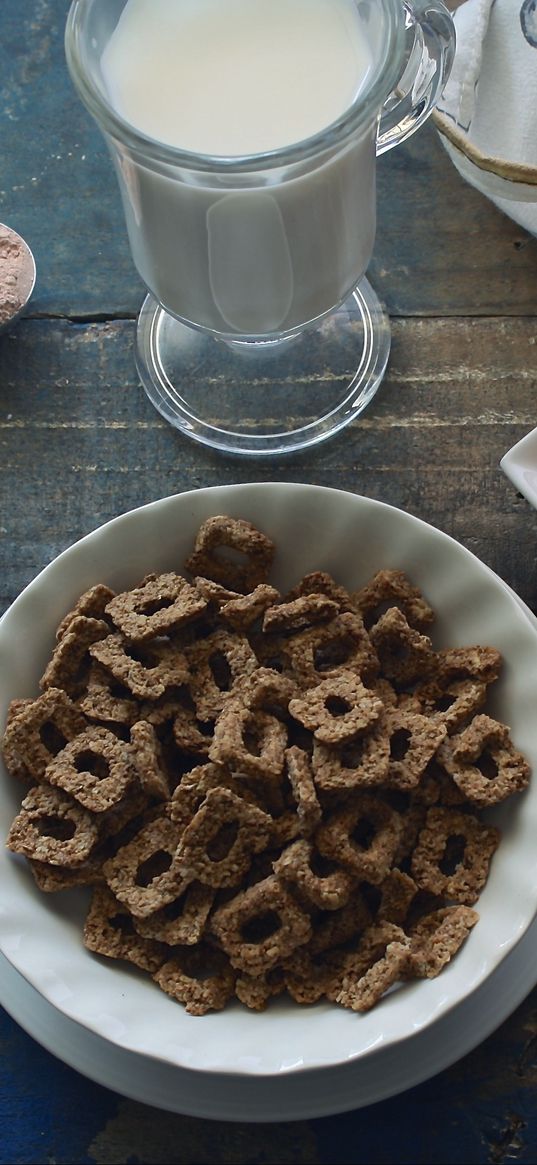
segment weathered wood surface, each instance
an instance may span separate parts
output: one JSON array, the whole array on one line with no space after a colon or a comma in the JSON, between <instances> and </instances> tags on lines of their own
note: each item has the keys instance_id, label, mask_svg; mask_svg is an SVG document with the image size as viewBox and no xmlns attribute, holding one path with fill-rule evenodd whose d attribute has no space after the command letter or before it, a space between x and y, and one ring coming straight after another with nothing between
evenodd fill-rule
<instances>
[{"instance_id":1,"label":"weathered wood surface","mask_svg":"<svg viewBox=\"0 0 537 1165\"><path fill-rule=\"evenodd\" d=\"M0 610L5 609L28 581L66 545L117 513L177 490L236 481L283 479L338 486L401 506L455 536L484 560L537 611L537 517L500 472L499 459L512 444L537 424L537 243L462 182L450 164L431 126L379 163L379 228L371 277L393 316L393 347L387 379L361 420L312 454L258 462L232 461L185 441L156 414L138 383L133 360L134 320L144 293L128 252L117 188L103 140L72 90L63 58L63 31L69 0L0 0L0 218L22 232L37 255L38 281L28 318L0 341ZM410 1092L369 1109L330 1119L266 1126L210 1123L157 1112L94 1085L44 1052L4 1014L0 1024L0 1162L194 1162L235 1163L416 1162L534 1162L537 1158L537 993L533 993L510 1020L459 1064Z\"/></svg>"}]
</instances>

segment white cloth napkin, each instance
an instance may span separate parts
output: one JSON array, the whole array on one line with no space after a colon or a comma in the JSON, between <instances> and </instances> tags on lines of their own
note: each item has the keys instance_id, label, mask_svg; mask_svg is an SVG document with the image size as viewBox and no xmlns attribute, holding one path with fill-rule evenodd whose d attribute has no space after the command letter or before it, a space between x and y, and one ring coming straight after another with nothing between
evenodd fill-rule
<instances>
[{"instance_id":1,"label":"white cloth napkin","mask_svg":"<svg viewBox=\"0 0 537 1165\"><path fill-rule=\"evenodd\" d=\"M530 232L537 235L537 0L466 0L454 15L457 35L457 48L452 72L434 116L443 143L461 175L490 199L505 213Z\"/></svg>"}]
</instances>

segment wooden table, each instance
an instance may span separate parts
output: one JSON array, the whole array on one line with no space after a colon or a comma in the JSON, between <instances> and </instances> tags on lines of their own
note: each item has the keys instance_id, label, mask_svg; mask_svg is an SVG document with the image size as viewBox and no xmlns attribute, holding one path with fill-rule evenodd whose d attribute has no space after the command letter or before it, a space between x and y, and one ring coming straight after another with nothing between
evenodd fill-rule
<instances>
[{"instance_id":1,"label":"wooden table","mask_svg":"<svg viewBox=\"0 0 537 1165\"><path fill-rule=\"evenodd\" d=\"M501 455L537 423L537 243L463 182L452 167L431 125L379 163L379 225L371 278L392 316L393 348L386 381L362 418L316 452L272 461L233 461L186 441L158 416L139 385L133 361L135 318L144 294L128 251L118 192L103 140L71 89L63 57L63 31L69 0L2 0L0 47L0 219L21 232L35 252L39 277L28 316L0 340L0 603L3 611L42 567L71 542L119 512L176 491L215 484L279 478L340 487L400 506L454 536L492 567L532 608L536 609L537 517L498 469ZM535 1162L537 1151L537 993L533 994L483 1045L437 1077L393 1099L339 1117L275 1125L219 1124L160 1112L105 1090L54 1059L3 1013L0 1079L0 1158L2 1162L361 1162Z\"/></svg>"}]
</instances>

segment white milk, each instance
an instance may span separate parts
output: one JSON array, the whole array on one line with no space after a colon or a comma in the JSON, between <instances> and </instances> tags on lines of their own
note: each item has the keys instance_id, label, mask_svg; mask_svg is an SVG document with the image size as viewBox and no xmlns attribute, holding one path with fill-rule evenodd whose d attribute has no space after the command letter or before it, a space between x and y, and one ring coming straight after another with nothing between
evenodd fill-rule
<instances>
[{"instance_id":1,"label":"white milk","mask_svg":"<svg viewBox=\"0 0 537 1165\"><path fill-rule=\"evenodd\" d=\"M216 163L210 172L152 163L138 150L134 156L114 140L132 253L143 280L163 305L180 319L227 334L264 334L296 327L323 314L347 296L370 262L375 230L375 122L360 139L296 166L223 176ZM118 113L146 136L185 151L227 157L263 152L297 143L326 128L344 112L363 88L372 67L371 51L354 0L129 0L102 55L102 72L109 100Z\"/></svg>"}]
</instances>

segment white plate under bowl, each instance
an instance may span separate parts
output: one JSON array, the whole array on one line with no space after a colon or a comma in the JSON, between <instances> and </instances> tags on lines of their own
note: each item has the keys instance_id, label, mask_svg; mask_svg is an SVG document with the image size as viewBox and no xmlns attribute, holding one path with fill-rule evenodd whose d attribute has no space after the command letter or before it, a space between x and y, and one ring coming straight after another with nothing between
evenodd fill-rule
<instances>
[{"instance_id":1,"label":"white plate under bowl","mask_svg":"<svg viewBox=\"0 0 537 1165\"><path fill-rule=\"evenodd\" d=\"M500 465L502 469L518 491L523 494L533 507L537 509L537 427L531 431L508 451L501 460Z\"/></svg>"},{"instance_id":2,"label":"white plate under bowl","mask_svg":"<svg viewBox=\"0 0 537 1165\"><path fill-rule=\"evenodd\" d=\"M235 1002L222 1012L200 1018L190 1016L137 970L92 956L84 947L81 936L87 893L82 891L52 896L39 893L25 863L4 851L0 854L0 950L16 970L59 1012L116 1046L193 1072L238 1075L250 1089L278 1077L355 1063L382 1049L386 1053L438 1021L483 984L526 932L535 915L537 900L537 786L530 785L529 791L495 811L504 835L479 903L480 921L451 965L435 980L410 983L386 997L372 1012L360 1016L323 1002L305 1009L279 998L263 1014L250 1013ZM117 588L134 584L150 570L180 569L202 520L212 514L223 513L248 518L275 540L278 548L273 574L274 583L284 590L313 568L325 569L350 588L360 586L380 567L401 567L420 586L439 615L433 637L435 645L495 644L505 657L503 672L490 706L492 713L510 725L515 742L537 768L537 734L534 699L537 682L537 637L514 597L489 569L452 539L408 514L375 501L323 487L278 483L219 487L187 493L155 502L111 521L64 552L30 584L0 622L0 718L4 717L10 698L33 694L53 646L55 626L80 593L98 580ZM1 772L0 828L4 837L20 803L21 787Z\"/></svg>"}]
</instances>

